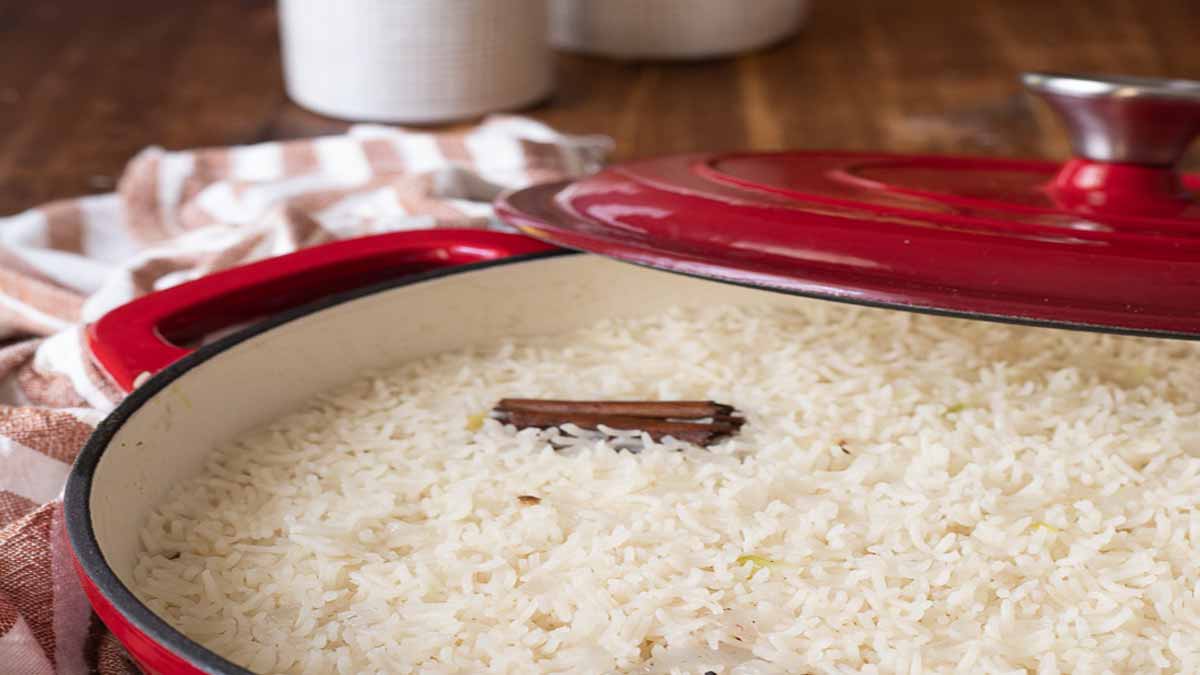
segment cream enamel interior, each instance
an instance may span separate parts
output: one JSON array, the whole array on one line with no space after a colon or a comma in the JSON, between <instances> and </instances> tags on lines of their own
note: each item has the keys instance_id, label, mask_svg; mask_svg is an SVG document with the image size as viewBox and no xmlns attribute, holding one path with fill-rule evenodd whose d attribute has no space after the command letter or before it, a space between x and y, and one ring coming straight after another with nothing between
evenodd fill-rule
<instances>
[{"instance_id":1,"label":"cream enamel interior","mask_svg":"<svg viewBox=\"0 0 1200 675\"><path fill-rule=\"evenodd\" d=\"M141 524L175 484L198 473L209 450L252 428L280 416L319 392L347 382L363 371L509 336L526 336L574 329L603 318L645 315L677 304L722 303L807 302L801 299L639 268L593 256L574 255L530 261L475 270L372 294L301 318L240 343L178 377L136 411L116 433L97 466L90 499L93 525L102 554L124 584L130 586Z\"/></svg>"}]
</instances>

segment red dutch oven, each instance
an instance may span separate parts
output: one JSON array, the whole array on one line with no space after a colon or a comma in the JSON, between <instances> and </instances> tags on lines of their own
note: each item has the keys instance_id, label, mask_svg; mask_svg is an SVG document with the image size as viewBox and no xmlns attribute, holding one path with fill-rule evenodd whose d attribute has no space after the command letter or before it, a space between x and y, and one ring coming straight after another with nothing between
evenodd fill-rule
<instances>
[{"instance_id":1,"label":"red dutch oven","mask_svg":"<svg viewBox=\"0 0 1200 675\"><path fill-rule=\"evenodd\" d=\"M130 395L98 428L74 467L65 492L67 525L84 589L99 615L146 673L248 673L171 628L129 591L142 522L176 485L201 471L209 450L363 371L496 339L561 331L606 318L642 315L680 304L787 302L773 291L902 309L1069 328L1195 339L1200 335L1200 208L1188 194L1200 181L1173 168L1200 127L1200 83L1126 78L1095 79L1033 74L1025 82L1066 118L1077 156L1068 163L818 152L684 156L627 164L577 182L543 185L506 196L497 204L503 218L534 238L498 232L443 230L391 234L332 244L237 268L145 297L110 313L88 329L95 361ZM185 347L205 334L267 315L271 318L194 350ZM549 244L603 254L574 255Z\"/></svg>"}]
</instances>

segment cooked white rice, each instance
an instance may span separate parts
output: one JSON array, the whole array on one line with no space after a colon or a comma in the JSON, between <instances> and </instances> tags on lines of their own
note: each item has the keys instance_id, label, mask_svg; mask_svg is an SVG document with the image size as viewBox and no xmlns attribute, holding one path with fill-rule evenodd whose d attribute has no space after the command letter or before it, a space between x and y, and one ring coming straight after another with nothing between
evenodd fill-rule
<instances>
[{"instance_id":1,"label":"cooked white rice","mask_svg":"<svg viewBox=\"0 0 1200 675\"><path fill-rule=\"evenodd\" d=\"M138 595L185 634L259 673L920 673L1200 673L1200 345L938 319L813 302L798 309L684 308L643 320L608 321L579 333L438 356L367 378L221 451L201 477L176 493L147 523L135 576ZM618 452L596 440L556 453L543 431L517 431L490 419L474 432L470 421L503 397L712 399L736 405L750 420L739 436L708 449L649 443L641 454Z\"/></svg>"}]
</instances>

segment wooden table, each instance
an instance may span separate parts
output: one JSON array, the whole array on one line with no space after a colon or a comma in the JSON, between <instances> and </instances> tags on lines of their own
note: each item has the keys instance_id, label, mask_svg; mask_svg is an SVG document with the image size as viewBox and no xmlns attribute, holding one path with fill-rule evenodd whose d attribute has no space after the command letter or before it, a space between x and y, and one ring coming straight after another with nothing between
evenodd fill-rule
<instances>
[{"instance_id":1,"label":"wooden table","mask_svg":"<svg viewBox=\"0 0 1200 675\"><path fill-rule=\"evenodd\" d=\"M618 140L617 159L697 149L815 147L1059 157L1068 152L1062 133L1047 111L1021 94L1015 76L1027 68L1200 78L1200 2L1192 0L819 0L804 33L784 45L733 60L688 64L634 64L571 56L560 57L560 86L553 100L526 112L566 131L607 133ZM307 113L287 101L282 89L274 4L265 0L124 0L118 3L58 0L0 0L0 213L14 212L53 198L110 190L127 159L147 144L173 148L240 143L334 132L345 124Z\"/></svg>"}]
</instances>

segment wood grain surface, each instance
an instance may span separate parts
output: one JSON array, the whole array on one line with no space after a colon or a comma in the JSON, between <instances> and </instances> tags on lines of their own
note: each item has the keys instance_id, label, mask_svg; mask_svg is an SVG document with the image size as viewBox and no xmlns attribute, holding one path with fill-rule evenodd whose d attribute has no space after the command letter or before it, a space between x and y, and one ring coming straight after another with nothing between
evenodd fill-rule
<instances>
[{"instance_id":1,"label":"wood grain surface","mask_svg":"<svg viewBox=\"0 0 1200 675\"><path fill-rule=\"evenodd\" d=\"M805 31L789 42L732 60L684 64L619 62L565 55L559 58L559 88L553 99L525 112L566 131L606 133L617 139L617 159L703 149L839 148L1055 157L1067 154L1065 139L1050 113L1021 94L1016 75L1027 68L1200 78L1200 0L816 0ZM305 112L287 100L282 88L274 3L263 0L124 0L120 2L0 0L0 213L11 213L53 198L110 190L126 161L147 144L176 148L241 143L335 132L346 124ZM1187 164L1197 166L1200 153L1193 149Z\"/></svg>"}]
</instances>

